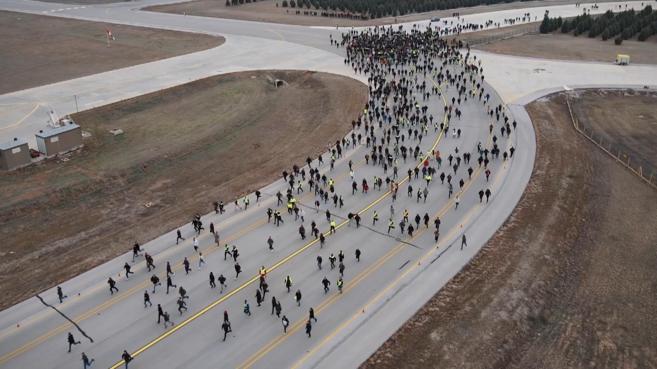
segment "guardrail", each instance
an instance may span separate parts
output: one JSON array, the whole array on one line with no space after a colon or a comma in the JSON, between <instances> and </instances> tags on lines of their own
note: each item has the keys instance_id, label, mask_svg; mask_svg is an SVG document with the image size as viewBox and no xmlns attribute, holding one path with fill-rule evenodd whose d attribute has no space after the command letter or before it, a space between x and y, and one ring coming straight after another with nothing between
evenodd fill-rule
<instances>
[{"instance_id":1,"label":"guardrail","mask_svg":"<svg viewBox=\"0 0 657 369\"><path fill-rule=\"evenodd\" d=\"M639 163L641 162L637 159L633 160L630 154L622 151L620 148L614 148L612 142L606 143L600 134L597 140L593 129L587 129L584 127L580 126L579 122L573 113L568 93L566 93L566 102L574 129L587 139L614 159L653 188L657 190L657 171L653 168L643 168Z\"/></svg>"}]
</instances>

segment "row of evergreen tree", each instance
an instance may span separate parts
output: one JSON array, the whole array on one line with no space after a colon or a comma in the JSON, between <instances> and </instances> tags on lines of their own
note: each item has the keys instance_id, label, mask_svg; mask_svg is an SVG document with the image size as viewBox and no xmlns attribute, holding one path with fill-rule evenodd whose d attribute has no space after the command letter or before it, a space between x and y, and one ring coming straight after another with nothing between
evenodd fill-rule
<instances>
[{"instance_id":1,"label":"row of evergreen tree","mask_svg":"<svg viewBox=\"0 0 657 369\"><path fill-rule=\"evenodd\" d=\"M401 16L407 14L474 6L510 2L510 0L282 0L280 6L286 8L304 8L354 14L364 19L385 17L392 16ZM226 6L255 2L258 0L226 0Z\"/></svg>"},{"instance_id":2,"label":"row of evergreen tree","mask_svg":"<svg viewBox=\"0 0 657 369\"><path fill-rule=\"evenodd\" d=\"M592 16L589 14L583 14L571 19L551 18L546 14L540 26L540 33L550 33L559 30L563 33L572 33L576 36L584 34L591 38L595 38L600 37L604 40L615 38L618 45L624 40L630 39L636 36L639 41L644 41L651 36L657 34L657 10L653 11L652 6L648 6L638 12L632 9L617 13L609 11L599 16Z\"/></svg>"}]
</instances>

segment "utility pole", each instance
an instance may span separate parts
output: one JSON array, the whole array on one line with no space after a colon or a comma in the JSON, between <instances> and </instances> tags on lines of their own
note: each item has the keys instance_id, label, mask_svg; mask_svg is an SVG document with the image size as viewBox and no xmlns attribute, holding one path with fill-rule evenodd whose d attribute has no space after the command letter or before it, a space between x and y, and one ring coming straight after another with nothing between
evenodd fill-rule
<instances>
[{"instance_id":1,"label":"utility pole","mask_svg":"<svg viewBox=\"0 0 657 369\"><path fill-rule=\"evenodd\" d=\"M77 95L74 95L75 102L76 108L76 112L79 112L78 101L78 99Z\"/></svg>"}]
</instances>

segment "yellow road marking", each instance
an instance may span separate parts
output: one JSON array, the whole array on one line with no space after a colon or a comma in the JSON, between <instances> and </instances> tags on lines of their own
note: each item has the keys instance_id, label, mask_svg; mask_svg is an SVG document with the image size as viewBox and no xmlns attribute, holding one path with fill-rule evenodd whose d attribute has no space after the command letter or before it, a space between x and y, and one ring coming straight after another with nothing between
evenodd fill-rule
<instances>
[{"instance_id":1,"label":"yellow road marking","mask_svg":"<svg viewBox=\"0 0 657 369\"><path fill-rule=\"evenodd\" d=\"M78 323L85 320L108 308L113 306L149 286L150 280L144 280L141 283L79 315L72 320ZM13 351L0 356L0 364L4 363L9 360L39 345L55 335L62 333L72 326L67 322L38 337ZM241 237L245 234L264 224L264 220L251 224L225 240L224 242L229 243ZM29 324L33 321L47 315L53 311L50 310L42 310L42 312L33 316L27 320L22 322L23 326ZM103 287L105 283L99 283L86 293L91 294L97 291ZM182 262L178 262L171 268L175 271L179 271L183 264ZM7 335L15 333L15 331L7 329L0 336L1 338ZM210 247L205 250L207 256L218 249L217 248ZM361 159L358 163L353 165L357 168L361 166L365 159ZM346 171L336 178L341 179L347 176L348 172ZM302 198L312 195L312 191L302 194ZM65 306L74 302L72 299L62 304ZM191 240L187 239L182 245L191 244ZM234 221L233 217L226 220ZM203 238L208 237L207 233ZM282 205L281 209L285 208Z\"/></svg>"},{"instance_id":2,"label":"yellow road marking","mask_svg":"<svg viewBox=\"0 0 657 369\"><path fill-rule=\"evenodd\" d=\"M26 115L18 121L12 124L2 127L0 127L0 131L6 129L15 127L19 125L35 112L40 106L40 105L38 102L33 109Z\"/></svg>"},{"instance_id":3,"label":"yellow road marking","mask_svg":"<svg viewBox=\"0 0 657 369\"><path fill-rule=\"evenodd\" d=\"M192 316L188 318L170 330L159 336L133 353L132 356L135 357L139 355L149 348L156 344L199 317L203 315L219 304L259 279L259 275L256 275L235 290L230 293L210 304ZM266 270L270 271L275 270L319 241L319 239L315 239L278 262ZM357 213L362 214L381 201L391 192L388 190L376 200ZM442 129L430 151L434 150L444 135ZM124 364L122 359L109 368L112 369L117 369ZM417 167L421 166L424 160L428 159L429 153L418 162ZM336 230L348 223L348 219L336 226ZM408 180L408 175L398 183L401 184ZM445 96L441 96L445 104L446 104ZM329 236L331 233L325 233L325 236ZM446 120L446 115L444 119Z\"/></svg>"},{"instance_id":4,"label":"yellow road marking","mask_svg":"<svg viewBox=\"0 0 657 369\"><path fill-rule=\"evenodd\" d=\"M239 367L243 369L249 368L286 339L290 335L300 329L305 324L305 320L301 319L295 323L286 335L280 336L270 341L267 345L250 357L242 364ZM349 319L340 325L317 345L312 350L308 352L291 367L296 368L312 354L352 321L359 316L358 312ZM368 301L359 311L361 311L391 288L402 278L424 261L429 256L433 250L430 250L418 260L418 264L415 264L399 276L383 290L379 292L376 296ZM391 257L401 250L400 243L375 263L376 269ZM343 292L347 292L368 275L372 273L374 269L369 270L372 266L361 273L355 280L350 283L348 288ZM463 189L459 190L458 195L463 194L478 177L483 169L483 167L478 167L472 178L467 181ZM316 310L319 313L338 299L342 294L335 294L321 304ZM467 214L465 218L452 228L448 234L449 236L461 228L457 225L467 222L476 209L473 207ZM434 215L439 216L443 216L452 206L454 199L451 199ZM424 228L417 233L412 239L423 233L428 229ZM487 146L492 140L491 134L488 136ZM444 95L442 100L445 101ZM442 239L450 239L448 237Z\"/></svg>"}]
</instances>

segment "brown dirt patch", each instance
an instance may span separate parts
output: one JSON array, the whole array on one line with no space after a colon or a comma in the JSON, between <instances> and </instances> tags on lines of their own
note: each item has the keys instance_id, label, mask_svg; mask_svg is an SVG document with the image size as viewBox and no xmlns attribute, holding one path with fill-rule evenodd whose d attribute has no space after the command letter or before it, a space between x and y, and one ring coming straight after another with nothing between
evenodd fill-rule
<instances>
[{"instance_id":1,"label":"brown dirt patch","mask_svg":"<svg viewBox=\"0 0 657 369\"><path fill-rule=\"evenodd\" d=\"M573 113L582 128L594 134L594 140L598 141L602 140L602 145L618 156L625 160L629 157L631 166L636 169L641 167L643 172L647 176L654 172L656 183L657 181L657 91L627 90L586 90L577 93L575 98L570 99Z\"/></svg>"},{"instance_id":2,"label":"brown dirt patch","mask_svg":"<svg viewBox=\"0 0 657 369\"><path fill-rule=\"evenodd\" d=\"M475 46L475 48L494 53L521 56L563 60L570 60L614 62L617 54L626 54L630 55L632 63L649 64L657 64L657 37L654 36L643 42L627 40L620 45L615 45L613 40L601 41L603 40L589 38L584 35L577 37L567 34L555 33L553 34L530 34L502 40L495 41L491 43Z\"/></svg>"},{"instance_id":3,"label":"brown dirt patch","mask_svg":"<svg viewBox=\"0 0 657 369\"><path fill-rule=\"evenodd\" d=\"M194 213L209 213L212 201L224 200L227 204L246 190L252 191L271 182L294 163L302 165L306 157L317 155L351 129L351 121L358 116L367 99L367 86L348 78L324 73L267 71L237 73L213 77L77 114L73 118L94 136L85 140L85 148L66 162L51 161L39 166L0 175L0 283L4 296L0 308L6 307L128 251L135 240L143 243L189 221ZM286 80L290 85L276 89L267 76ZM115 137L108 132L113 128L122 128L126 134ZM154 204L149 209L144 206L148 201Z\"/></svg>"},{"instance_id":4,"label":"brown dirt patch","mask_svg":"<svg viewBox=\"0 0 657 369\"><path fill-rule=\"evenodd\" d=\"M362 368L560 368L657 368L657 320L654 313L657 309L657 281L654 271L657 266L657 192L644 183L573 130L563 95L557 95L528 105L537 135L537 159L531 180L520 202L508 220L473 260L364 364Z\"/></svg>"},{"instance_id":5,"label":"brown dirt patch","mask_svg":"<svg viewBox=\"0 0 657 369\"><path fill-rule=\"evenodd\" d=\"M76 20L46 16L0 11L0 82L0 94L98 73L189 53L215 47L223 43L224 38L207 35ZM116 39L107 47L106 31L109 27Z\"/></svg>"},{"instance_id":6,"label":"brown dirt patch","mask_svg":"<svg viewBox=\"0 0 657 369\"><path fill-rule=\"evenodd\" d=\"M295 15L297 9L276 7L276 3L282 4L282 0L266 0L227 8L224 0L196 0L188 2L166 5L148 7L143 10L202 16L255 21L312 26L338 26L345 27L379 25L384 25L430 19L432 17L447 17L457 12L463 15L511 9L552 5L574 4L573 0L554 0L515 2L485 6L468 7L414 14L397 17L388 17L365 21L314 16Z\"/></svg>"}]
</instances>

